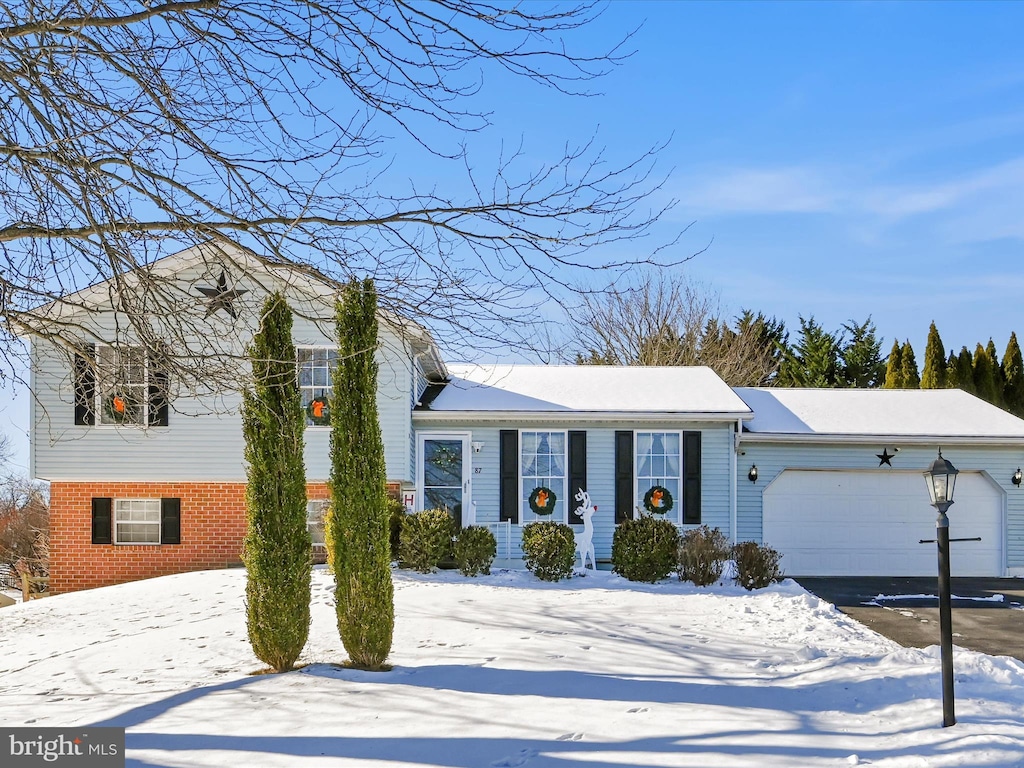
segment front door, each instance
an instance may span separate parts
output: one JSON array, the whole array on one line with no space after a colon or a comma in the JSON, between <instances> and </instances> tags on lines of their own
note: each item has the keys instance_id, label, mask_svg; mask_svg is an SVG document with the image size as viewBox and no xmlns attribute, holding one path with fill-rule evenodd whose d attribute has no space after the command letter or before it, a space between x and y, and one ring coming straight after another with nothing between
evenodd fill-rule
<instances>
[{"instance_id":1,"label":"front door","mask_svg":"<svg viewBox=\"0 0 1024 768\"><path fill-rule=\"evenodd\" d=\"M420 434L419 441L419 509L445 508L461 527L465 522L465 511L470 503L470 485L469 434L451 433Z\"/></svg>"}]
</instances>

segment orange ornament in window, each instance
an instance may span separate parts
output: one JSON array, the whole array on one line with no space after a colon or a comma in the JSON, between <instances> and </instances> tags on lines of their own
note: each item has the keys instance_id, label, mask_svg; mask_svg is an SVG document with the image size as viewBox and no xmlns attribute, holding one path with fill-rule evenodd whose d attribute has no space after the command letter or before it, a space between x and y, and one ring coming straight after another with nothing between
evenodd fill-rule
<instances>
[{"instance_id":1,"label":"orange ornament in window","mask_svg":"<svg viewBox=\"0 0 1024 768\"><path fill-rule=\"evenodd\" d=\"M537 494L536 502L538 507L545 508L548 506L548 495L542 488Z\"/></svg>"},{"instance_id":2,"label":"orange ornament in window","mask_svg":"<svg viewBox=\"0 0 1024 768\"><path fill-rule=\"evenodd\" d=\"M325 404L322 400L314 400L311 405L312 405L313 415L316 418L323 418L324 414L324 410Z\"/></svg>"},{"instance_id":3,"label":"orange ornament in window","mask_svg":"<svg viewBox=\"0 0 1024 768\"><path fill-rule=\"evenodd\" d=\"M114 396L112 403L114 411L119 414L124 414L126 409L125 401L122 397L118 396Z\"/></svg>"},{"instance_id":4,"label":"orange ornament in window","mask_svg":"<svg viewBox=\"0 0 1024 768\"><path fill-rule=\"evenodd\" d=\"M651 502L654 507L659 508L662 506L663 495L662 491L656 488L653 491L651 495Z\"/></svg>"}]
</instances>

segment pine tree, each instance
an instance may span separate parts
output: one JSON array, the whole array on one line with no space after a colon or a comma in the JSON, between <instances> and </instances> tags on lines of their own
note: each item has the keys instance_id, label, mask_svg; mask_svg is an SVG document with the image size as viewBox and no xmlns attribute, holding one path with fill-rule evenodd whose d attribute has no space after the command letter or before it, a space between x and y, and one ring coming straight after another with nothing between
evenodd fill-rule
<instances>
[{"instance_id":1,"label":"pine tree","mask_svg":"<svg viewBox=\"0 0 1024 768\"><path fill-rule=\"evenodd\" d=\"M885 377L883 388L890 389L899 389L904 387L903 371L902 364L902 351L898 340L895 340L887 361Z\"/></svg>"},{"instance_id":2,"label":"pine tree","mask_svg":"<svg viewBox=\"0 0 1024 768\"><path fill-rule=\"evenodd\" d=\"M386 492L386 468L377 407L377 366L374 355L378 343L377 296L372 279L360 283L352 279L344 288L337 306L338 362L335 371L332 410L331 457L332 523L330 527L334 538L337 620L340 637L352 663L360 668L382 669L391 649L394 624L393 588L390 569L389 508Z\"/></svg>"},{"instance_id":3,"label":"pine tree","mask_svg":"<svg viewBox=\"0 0 1024 768\"><path fill-rule=\"evenodd\" d=\"M925 389L946 388L946 376L947 364L945 350L936 326L933 320L930 326L926 345L924 367L921 377L920 388Z\"/></svg>"},{"instance_id":4,"label":"pine tree","mask_svg":"<svg viewBox=\"0 0 1024 768\"><path fill-rule=\"evenodd\" d=\"M976 388L974 382L973 358L967 347L963 346L958 356L957 363L957 376L959 388L964 391L972 394L976 394Z\"/></svg>"},{"instance_id":5,"label":"pine tree","mask_svg":"<svg viewBox=\"0 0 1024 768\"><path fill-rule=\"evenodd\" d=\"M278 672L291 669L306 643L310 622L311 575L311 541L306 522L306 480L303 460L305 423L295 371L296 355L291 336L292 314L282 294L273 294L264 304L261 325L248 350L253 372L253 387L243 393L242 420L248 481L246 489L247 529L242 555L247 570L246 603L248 636L256 656Z\"/></svg>"},{"instance_id":6,"label":"pine tree","mask_svg":"<svg viewBox=\"0 0 1024 768\"><path fill-rule=\"evenodd\" d=\"M960 388L958 365L958 356L952 349L946 362L946 388Z\"/></svg>"},{"instance_id":7,"label":"pine tree","mask_svg":"<svg viewBox=\"0 0 1024 768\"><path fill-rule=\"evenodd\" d=\"M920 387L920 376L914 352L908 339L901 348L901 375L904 388L916 389Z\"/></svg>"},{"instance_id":8,"label":"pine tree","mask_svg":"<svg viewBox=\"0 0 1024 768\"><path fill-rule=\"evenodd\" d=\"M1017 416L1024 417L1024 360L1015 333L1012 332L1003 357L1002 370L1004 381L1004 401L1006 409Z\"/></svg>"},{"instance_id":9,"label":"pine tree","mask_svg":"<svg viewBox=\"0 0 1024 768\"><path fill-rule=\"evenodd\" d=\"M876 329L869 316L861 325L852 320L842 326L849 335L849 340L842 347L841 353L842 385L849 387L868 388L877 387L884 382L886 369L881 357L881 342L876 335Z\"/></svg>"},{"instance_id":10,"label":"pine tree","mask_svg":"<svg viewBox=\"0 0 1024 768\"><path fill-rule=\"evenodd\" d=\"M987 402L994 403L997 397L995 376L992 361L985 347L978 343L973 357L973 378L976 395Z\"/></svg>"},{"instance_id":11,"label":"pine tree","mask_svg":"<svg viewBox=\"0 0 1024 768\"><path fill-rule=\"evenodd\" d=\"M840 343L836 336L824 329L813 317L806 320L799 316L800 328L798 340L785 351L776 382L778 386L809 387L833 387L838 385Z\"/></svg>"},{"instance_id":12,"label":"pine tree","mask_svg":"<svg viewBox=\"0 0 1024 768\"><path fill-rule=\"evenodd\" d=\"M1004 407L1004 396L1005 382L1002 367L999 361L995 345L991 336L986 347L986 351L991 361L993 370L993 375L995 382L995 397L991 402L1001 408Z\"/></svg>"}]
</instances>

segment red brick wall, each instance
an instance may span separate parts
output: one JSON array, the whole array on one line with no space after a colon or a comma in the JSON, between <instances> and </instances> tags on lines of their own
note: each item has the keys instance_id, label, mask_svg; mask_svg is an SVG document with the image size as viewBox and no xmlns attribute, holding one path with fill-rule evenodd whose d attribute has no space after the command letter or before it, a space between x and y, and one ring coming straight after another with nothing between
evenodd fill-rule
<instances>
[{"instance_id":1,"label":"red brick wall","mask_svg":"<svg viewBox=\"0 0 1024 768\"><path fill-rule=\"evenodd\" d=\"M53 482L50 488L50 590L56 594L182 572L239 565L246 524L243 483L171 482L105 482L73 483ZM92 497L129 498L181 498L181 545L95 545L91 543ZM329 494L325 483L311 483L306 487L309 499L327 498Z\"/></svg>"}]
</instances>

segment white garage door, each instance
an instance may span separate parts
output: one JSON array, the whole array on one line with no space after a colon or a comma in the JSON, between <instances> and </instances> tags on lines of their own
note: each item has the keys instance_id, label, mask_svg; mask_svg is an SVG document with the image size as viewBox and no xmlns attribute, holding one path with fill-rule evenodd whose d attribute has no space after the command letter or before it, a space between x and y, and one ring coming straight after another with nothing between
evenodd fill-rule
<instances>
[{"instance_id":1,"label":"white garage door","mask_svg":"<svg viewBox=\"0 0 1024 768\"><path fill-rule=\"evenodd\" d=\"M927 487L921 473L817 471L785 470L763 493L763 541L783 553L782 567L788 575L823 576L841 575L928 576L937 574L936 544L919 544L920 539L935 539L935 510L928 503ZM1003 576L1002 545L1002 492L979 473L961 472L956 482L953 505L948 512L951 538L981 537L981 542L956 542L951 545L951 569L954 576Z\"/></svg>"}]
</instances>

